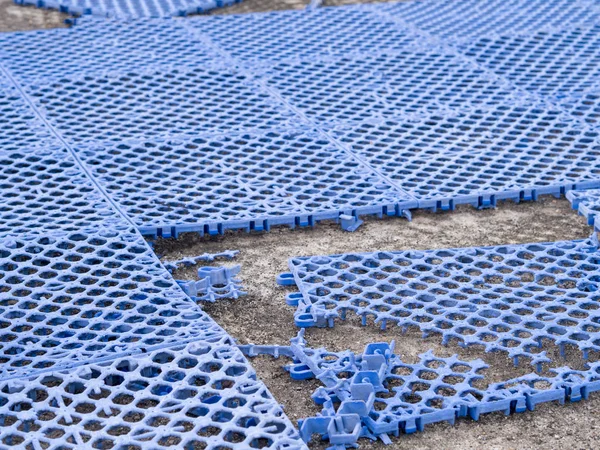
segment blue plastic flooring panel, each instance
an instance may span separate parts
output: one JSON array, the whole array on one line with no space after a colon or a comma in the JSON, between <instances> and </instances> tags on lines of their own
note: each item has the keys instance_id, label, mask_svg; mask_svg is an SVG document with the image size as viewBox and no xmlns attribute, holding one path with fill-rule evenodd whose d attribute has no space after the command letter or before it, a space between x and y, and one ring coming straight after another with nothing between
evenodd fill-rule
<instances>
[{"instance_id":1,"label":"blue plastic flooring panel","mask_svg":"<svg viewBox=\"0 0 600 450\"><path fill-rule=\"evenodd\" d=\"M587 219L589 225L594 225L599 229L600 223L595 224L598 213L600 213L600 189L589 189L591 190L577 191L572 191L567 194L567 199L572 203L573 209L577 210L582 215Z\"/></svg>"},{"instance_id":2,"label":"blue plastic flooring panel","mask_svg":"<svg viewBox=\"0 0 600 450\"><path fill-rule=\"evenodd\" d=\"M225 336L153 351L145 354L121 357L109 361L85 364L68 370L54 371L31 377L0 382L0 445L6 449L80 449L84 448L153 449L173 448L188 449L240 449L261 448L298 450L306 448L296 430L241 353Z\"/></svg>"},{"instance_id":3,"label":"blue plastic flooring panel","mask_svg":"<svg viewBox=\"0 0 600 450\"><path fill-rule=\"evenodd\" d=\"M220 7L230 5L242 0L15 0L16 4L28 5L57 10L75 15L89 15L121 19L136 18L159 18L201 13Z\"/></svg>"},{"instance_id":4,"label":"blue plastic flooring panel","mask_svg":"<svg viewBox=\"0 0 600 450\"><path fill-rule=\"evenodd\" d=\"M575 370L565 367L553 369L546 375L529 374L521 377L491 384L486 382L484 370L489 367L481 360L462 360L455 356L444 358L437 357L430 351L420 355L417 363L407 363L394 353L394 342L369 343L361 356L350 351L330 352L323 348L314 349L307 347L302 332L287 346L268 346L246 345L238 347L249 357L266 354L276 357L284 356L292 359L292 363L284 366L294 380L318 379L322 385L313 393L312 399L323 408L320 414L300 421L300 434L307 443L315 433L342 449L353 447L359 437L379 438L385 443L392 443L388 436L422 431L427 424L444 421L454 423L456 418L467 417L478 420L481 414L500 411L506 414L533 410L539 403L577 401L588 398L590 393L600 390L599 362L590 364L587 370Z\"/></svg>"},{"instance_id":5,"label":"blue plastic flooring panel","mask_svg":"<svg viewBox=\"0 0 600 450\"><path fill-rule=\"evenodd\" d=\"M402 189L419 200L419 208L450 209L461 202L479 206L494 206L497 200L534 200L541 194L561 195L567 190L598 187L600 179L600 142L597 132L555 107L526 103L501 106L469 113L434 115L422 119L404 120L399 119L353 125L344 124L329 132L353 153Z\"/></svg>"},{"instance_id":6,"label":"blue plastic flooring panel","mask_svg":"<svg viewBox=\"0 0 600 450\"><path fill-rule=\"evenodd\" d=\"M387 15L408 26L412 26L444 42L467 42L475 38L534 34L540 31L554 30L558 29L565 30L595 25L600 22L600 10L595 0L463 0L458 2L451 0L423 0L371 5L373 12Z\"/></svg>"},{"instance_id":7,"label":"blue plastic flooring panel","mask_svg":"<svg viewBox=\"0 0 600 450\"><path fill-rule=\"evenodd\" d=\"M323 8L304 11L276 11L265 13L234 16L199 17L187 19L185 25L207 35L220 47L227 50L232 56L248 63L258 64L270 61L294 60L301 58L336 56L348 56L355 53L384 53L402 51L408 46L424 47L434 42L411 27L402 27L391 18L374 15L364 4L346 8Z\"/></svg>"},{"instance_id":8,"label":"blue plastic flooring panel","mask_svg":"<svg viewBox=\"0 0 600 450\"><path fill-rule=\"evenodd\" d=\"M266 70L256 72L265 79L268 86L312 121L324 125L392 117L418 117L433 113L442 114L518 104L526 99L526 95L499 77L483 73L479 67L458 54L449 51L425 50L414 48L391 54L371 54L343 57L330 57L290 60L274 63Z\"/></svg>"},{"instance_id":9,"label":"blue plastic flooring panel","mask_svg":"<svg viewBox=\"0 0 600 450\"><path fill-rule=\"evenodd\" d=\"M563 195L568 190L600 187L597 129L592 114L578 115L575 87L560 98L526 84L471 55L467 45L477 39L444 43L409 20L401 19L388 4L234 17L206 17L189 20L87 21L69 30L0 35L0 48L5 73L21 96L3 109L20 134L23 122L48 126L23 138L29 147L44 148L53 143L46 135L53 135L78 157L82 157L108 196L144 234L170 236L182 231L218 233L230 228L264 230L273 225L311 225L319 220L349 217L344 229L355 229L360 214L398 215L411 208L451 209L460 202L480 207L494 206L498 200L534 200L541 194ZM591 37L599 30L571 7L562 10L576 18L542 31L522 30L510 39L536 39L545 33L586 33ZM193 143L196 138L211 140L210 147L227 146L218 153L211 148L208 162L204 149L192 155L202 163L181 157L190 151L173 142ZM573 60L584 65L579 39L563 39L559 51L573 53ZM573 77L591 97L595 75L590 68L589 78ZM158 149L142 162L135 153L122 151L144 147ZM247 152L259 139L265 147L249 161ZM567 79L568 75L547 73L547 79ZM507 7L515 9L521 3L509 2ZM243 135L243 145L232 140ZM554 13L545 11L539 20Z\"/></svg>"},{"instance_id":10,"label":"blue plastic flooring panel","mask_svg":"<svg viewBox=\"0 0 600 450\"><path fill-rule=\"evenodd\" d=\"M12 235L34 234L43 236L49 233L63 233L108 227L126 227L127 223L101 194L80 168L70 153L61 148L30 148L24 143L21 150L5 151L0 149L0 189L2 193L0 200L0 237Z\"/></svg>"},{"instance_id":11,"label":"blue plastic flooring panel","mask_svg":"<svg viewBox=\"0 0 600 450\"><path fill-rule=\"evenodd\" d=\"M8 33L0 33L0 53L3 65L23 84L42 85L58 81L64 78L90 76L138 74L162 69L168 71L181 67L205 68L218 65L219 61L210 49L200 43L191 41L189 35L177 20L146 20L124 21L104 19L87 18L76 26L69 28Z\"/></svg>"},{"instance_id":12,"label":"blue plastic flooring panel","mask_svg":"<svg viewBox=\"0 0 600 450\"><path fill-rule=\"evenodd\" d=\"M275 225L303 226L312 225L319 220L338 219L340 213L400 215L403 209L415 207L416 203L411 197L387 184L380 177L315 131L302 129L276 132L213 135L167 140L134 140L112 145L82 145L75 148L91 172L108 193L134 221L143 234L160 234L164 237L187 231L215 234L229 228L266 230Z\"/></svg>"},{"instance_id":13,"label":"blue plastic flooring panel","mask_svg":"<svg viewBox=\"0 0 600 450\"><path fill-rule=\"evenodd\" d=\"M561 99L568 95L577 95L593 89L596 93L600 85L600 44L598 40L599 26L568 30L554 30L523 36L513 36L483 37L471 40L466 44L459 46L460 51L497 75L504 77L523 89L543 95L550 99Z\"/></svg>"},{"instance_id":14,"label":"blue plastic flooring panel","mask_svg":"<svg viewBox=\"0 0 600 450\"><path fill-rule=\"evenodd\" d=\"M0 137L0 152L37 148L55 148L59 147L60 143L49 131L43 122L37 117L35 113L23 99L18 91L13 87L8 79L0 72L0 126L2 130Z\"/></svg>"},{"instance_id":15,"label":"blue plastic flooring panel","mask_svg":"<svg viewBox=\"0 0 600 450\"><path fill-rule=\"evenodd\" d=\"M134 229L108 229L98 231L57 232L53 234L6 237L0 241L0 369L0 379L9 378L130 353L137 353L194 339L225 335L223 331L185 295L155 257L152 251Z\"/></svg>"},{"instance_id":16,"label":"blue plastic flooring panel","mask_svg":"<svg viewBox=\"0 0 600 450\"><path fill-rule=\"evenodd\" d=\"M234 70L195 69L183 67L176 70L164 71L133 72L119 75L67 77L45 85L36 85L28 88L27 92L43 116L69 143L91 141L121 141L131 138L147 139L153 136L161 137L185 133L194 135L204 131L234 132L254 129L283 128L302 122L275 99L245 76Z\"/></svg>"},{"instance_id":17,"label":"blue plastic flooring panel","mask_svg":"<svg viewBox=\"0 0 600 450\"><path fill-rule=\"evenodd\" d=\"M589 351L600 352L599 328L597 322L600 254L597 241L587 240L505 246L419 251L382 252L294 258L290 260L291 274L281 276L278 281L283 284L296 284L301 292L289 295L287 303L299 306L295 316L296 324L303 327L318 326L332 326L337 318L344 319L349 311L361 316L364 324L372 320L383 329L392 324L405 328L411 326L419 327L425 335L432 333L441 334L445 343L455 339L460 345L483 345L487 351L504 351L516 361L524 356L539 368L541 363L549 361L541 347L543 339L551 341L563 351L566 344L579 348L587 359Z\"/></svg>"},{"instance_id":18,"label":"blue plastic flooring panel","mask_svg":"<svg viewBox=\"0 0 600 450\"><path fill-rule=\"evenodd\" d=\"M556 103L567 110L573 116L586 123L593 128L598 129L600 125L600 92L595 92L593 91L579 95L566 97L556 101Z\"/></svg>"}]
</instances>

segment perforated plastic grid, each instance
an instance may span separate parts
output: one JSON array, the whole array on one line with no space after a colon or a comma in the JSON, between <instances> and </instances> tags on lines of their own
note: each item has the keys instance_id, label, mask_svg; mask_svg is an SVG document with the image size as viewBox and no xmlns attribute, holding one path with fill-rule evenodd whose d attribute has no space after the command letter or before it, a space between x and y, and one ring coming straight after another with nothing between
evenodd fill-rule
<instances>
[{"instance_id":1,"label":"perforated plastic grid","mask_svg":"<svg viewBox=\"0 0 600 450\"><path fill-rule=\"evenodd\" d=\"M598 26L567 30L560 29L523 36L512 36L484 37L470 41L460 49L463 53L477 61L480 65L509 80L521 88L548 96L548 98L563 98L567 95L572 95L598 88L600 77L599 61L600 57L600 46L598 42Z\"/></svg>"},{"instance_id":2,"label":"perforated plastic grid","mask_svg":"<svg viewBox=\"0 0 600 450\"><path fill-rule=\"evenodd\" d=\"M55 371L26 379L0 382L0 434L3 447L25 449L48 448L78 449L84 448L124 448L137 450L151 448L214 449L249 448L304 449L295 429L239 351L228 339L222 334L202 341L155 351L145 354L118 358L111 361L94 363L63 371Z\"/></svg>"},{"instance_id":3,"label":"perforated plastic grid","mask_svg":"<svg viewBox=\"0 0 600 450\"><path fill-rule=\"evenodd\" d=\"M245 76L233 70L220 70L196 69L184 67L167 72L150 70L118 75L96 76L83 76L75 78L64 78L42 86L32 86L29 91L30 96L44 116L69 142L94 141L122 141L131 138L147 139L153 136L165 136L185 133L197 135L203 131L229 132L269 128L284 128L298 122L284 106Z\"/></svg>"},{"instance_id":4,"label":"perforated plastic grid","mask_svg":"<svg viewBox=\"0 0 600 450\"><path fill-rule=\"evenodd\" d=\"M3 132L0 138L0 152L4 152L16 150L21 150L25 147L32 148L41 148L48 147L55 148L59 146L59 142L55 139L36 115L34 111L29 107L7 79L2 76L3 75L0 71L0 122Z\"/></svg>"},{"instance_id":5,"label":"perforated plastic grid","mask_svg":"<svg viewBox=\"0 0 600 450\"><path fill-rule=\"evenodd\" d=\"M507 414L535 409L538 404L555 401L577 401L600 389L599 363L591 363L587 371L574 370L568 367L553 368L548 375L532 374L496 383L487 383L485 371L489 367L481 360L462 360L455 356L444 358L436 357L431 351L421 354L415 363L407 363L394 353L394 343L373 343L367 345L361 356L349 351L330 352L323 348L314 349L306 346L302 330L289 346L242 345L238 348L251 357L264 353L276 357L285 356L292 359L292 363L284 366L294 380L317 378L323 385L312 394L313 401L324 407L319 415L301 421L300 433L307 442L316 433L342 448L352 448L358 437L381 438L384 443L391 443L388 434L411 433L424 429L425 425L442 421L453 423L456 418L467 416L477 421L482 414L498 411Z\"/></svg>"},{"instance_id":6,"label":"perforated plastic grid","mask_svg":"<svg viewBox=\"0 0 600 450\"><path fill-rule=\"evenodd\" d=\"M384 329L391 323L403 327L416 326L426 335L430 333L442 334L444 343L454 339L461 345L482 345L488 351L505 351L517 362L519 357L525 357L537 366L549 360L541 347L543 340L549 340L562 349L568 344L579 348L587 359L589 351L600 352L597 319L600 257L596 240L425 251L382 252L296 258L290 259L290 268L301 293L291 295L289 303L298 304L296 323L300 326L332 326L336 317L344 319L349 310L362 317L363 324L373 321Z\"/></svg>"},{"instance_id":7,"label":"perforated plastic grid","mask_svg":"<svg viewBox=\"0 0 600 450\"><path fill-rule=\"evenodd\" d=\"M568 192L567 197L572 204L573 208L575 209L588 220L588 225L595 225L597 229L600 227L600 223L596 223L596 217L600 211L600 190L596 189L591 189L589 190Z\"/></svg>"},{"instance_id":8,"label":"perforated plastic grid","mask_svg":"<svg viewBox=\"0 0 600 450\"><path fill-rule=\"evenodd\" d=\"M251 14L234 17L222 16L207 18L192 18L186 21L186 25L210 37L214 43L234 57L246 62L275 61L318 56L340 57L355 53L363 53L403 51L407 45L427 44L419 41L420 35L414 30L398 26L391 20L376 16L361 6L350 8L326 8L307 11L277 11L260 14ZM232 26L236 28L236 33L230 33Z\"/></svg>"},{"instance_id":9,"label":"perforated plastic grid","mask_svg":"<svg viewBox=\"0 0 600 450\"><path fill-rule=\"evenodd\" d=\"M3 238L0 244L1 267L0 290L3 294L0 304L0 373L2 377L22 375L59 365L80 363L117 354L141 352L159 346L225 334L222 330L187 298L156 259L144 241L135 231L125 228L110 228L104 231L79 231Z\"/></svg>"},{"instance_id":10,"label":"perforated plastic grid","mask_svg":"<svg viewBox=\"0 0 600 450\"><path fill-rule=\"evenodd\" d=\"M420 0L418 1L395 2L379 5L372 5L373 11L389 15L402 23L413 26L445 42L465 42L483 36L491 37L498 36L518 36L536 33L540 31L561 29L563 30L596 25L600 18L600 11L595 0L532 0L528 1L518 0L464 0L459 3L449 0Z\"/></svg>"},{"instance_id":11,"label":"perforated plastic grid","mask_svg":"<svg viewBox=\"0 0 600 450\"><path fill-rule=\"evenodd\" d=\"M184 16L191 14L203 13L218 7L231 5L240 0L15 0L15 4L30 5L51 9L55 9L74 15L89 15L123 19L134 18L158 18L176 16Z\"/></svg>"},{"instance_id":12,"label":"perforated plastic grid","mask_svg":"<svg viewBox=\"0 0 600 450\"><path fill-rule=\"evenodd\" d=\"M232 133L190 139L138 140L103 146L78 146L78 151L93 174L135 222L144 233L156 233L156 223L162 236L187 231L219 233L228 228L267 229L272 225L309 225L320 219L336 219L339 210L392 214L397 210L417 206L411 197L383 183L377 175L312 130L290 130L247 134Z\"/></svg>"},{"instance_id":13,"label":"perforated plastic grid","mask_svg":"<svg viewBox=\"0 0 600 450\"><path fill-rule=\"evenodd\" d=\"M570 189L597 188L600 175L598 152L600 148L597 131L578 124L576 120L559 109L546 105L525 103L502 106L470 113L435 115L410 121L395 120L340 126L330 132L360 158L419 200L419 207L451 209L458 203L470 203L476 206L495 205L496 201L505 199L522 200L534 200L541 194L559 195Z\"/></svg>"},{"instance_id":14,"label":"perforated plastic grid","mask_svg":"<svg viewBox=\"0 0 600 450\"><path fill-rule=\"evenodd\" d=\"M209 68L218 64L213 53L200 43L191 41L188 33L179 25L177 20L145 20L129 21L89 18L85 18L79 25L66 29L64 28L15 33L0 33L0 48L3 66L10 70L22 83L40 86L71 77L78 79L91 76L141 74L161 69L167 72L182 66Z\"/></svg>"},{"instance_id":15,"label":"perforated plastic grid","mask_svg":"<svg viewBox=\"0 0 600 450\"><path fill-rule=\"evenodd\" d=\"M0 187L2 194L0 201L0 213L2 217L0 224L0 236L30 234L45 235L50 232L60 232L83 231L100 227L110 227L114 225L122 225L125 221L111 206L82 171L72 156L64 149L50 147L35 149L22 145L22 150L6 151L0 150Z\"/></svg>"},{"instance_id":16,"label":"perforated plastic grid","mask_svg":"<svg viewBox=\"0 0 600 450\"><path fill-rule=\"evenodd\" d=\"M273 225L312 225L319 220L364 214L397 215L407 208L451 209L462 202L479 207L494 206L498 200L535 200L539 194L562 194L571 189L598 188L598 140L592 90L581 101L569 94L592 89L596 75L591 68L584 76L543 70L538 79L568 90L560 99L551 91L522 83L473 54L476 39L453 41L447 46L408 16L400 20L402 8L425 8L425 3L385 4L236 16L203 17L186 20L147 20L127 22L87 20L72 29L40 33L18 33L1 36L3 64L25 94L24 104L33 111L36 124L46 121L73 151L88 162L101 184L135 224L146 234L176 235L180 230L218 233L230 228L264 230ZM567 62L552 49L569 54L580 65L596 50L591 38L597 33L590 4L584 0L564 7L564 14L573 18L540 30L521 28L518 35L487 37L484 25L481 39L537 39L543 35L550 57ZM6 108L8 129L21 130L28 117L17 103ZM194 172L157 154L170 151L177 140L177 154L199 157L203 165L184 159ZM152 157L160 162L143 161L127 148L157 148ZM197 140L209 142L199 153L180 148ZM518 73L519 59L528 57L526 51L505 62ZM227 156L227 163L206 160L203 152ZM555 4L532 21L540 24L558 8ZM265 149L248 161L259 140ZM448 2L438 2L442 12L448 13ZM300 163L309 147L309 164ZM514 1L500 7L517 10ZM234 136L243 136L241 145L233 142ZM24 136L29 144L36 137Z\"/></svg>"}]
</instances>

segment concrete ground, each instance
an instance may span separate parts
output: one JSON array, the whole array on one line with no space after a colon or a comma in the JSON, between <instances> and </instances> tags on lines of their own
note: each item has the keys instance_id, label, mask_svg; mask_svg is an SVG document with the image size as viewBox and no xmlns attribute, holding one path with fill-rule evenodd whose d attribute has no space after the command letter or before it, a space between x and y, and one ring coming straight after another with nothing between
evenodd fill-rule
<instances>
[{"instance_id":1,"label":"concrete ground","mask_svg":"<svg viewBox=\"0 0 600 450\"><path fill-rule=\"evenodd\" d=\"M284 299L289 289L277 286L274 277L287 270L287 259L294 256L380 250L423 249L550 241L586 238L592 231L564 199L543 198L539 203L504 203L494 210L478 211L467 207L446 213L416 212L412 222L397 218L380 220L370 219L354 233L342 232L337 224L320 224L314 229L276 229L264 234L229 233L224 236L202 238L193 234L185 235L176 240L158 240L154 248L164 261L235 248L242 251L235 261L217 264L242 264L241 278L248 295L235 301L223 300L205 307L206 311L232 335L241 342L287 345L297 331L293 323L293 308L286 305ZM583 402L563 406L552 404L542 405L538 411L506 417L500 414L484 415L479 422L461 420L454 426L439 424L429 426L424 433L399 436L390 447L364 440L360 447L366 449L401 448L428 449L533 449L580 449L597 448L600 437L600 396ZM360 353L367 343L395 339L397 352L405 360L414 361L418 354L431 348L441 357L456 353L465 359L482 358L491 366L485 373L488 382L500 381L530 372L530 367L524 364L515 368L505 356L484 354L476 350L441 345L439 338L433 337L423 340L418 332L410 329L404 336L392 327L384 333L373 327L361 327L357 320L351 319L330 329L309 329L305 335L312 347L323 346L333 351L350 349ZM294 382L282 368L286 361L261 356L252 361L257 371L293 420L316 414L318 410L309 396L318 385L315 381ZM63 26L67 15L35 8L15 6L10 0L0 0L0 32ZM297 8L309 2L302 0L247 0L242 3L218 12L242 13L257 10ZM556 365L568 364L580 368L582 363L577 351L567 351L567 361L559 359L554 348L547 348ZM176 271L176 278L193 279L196 267ZM327 5L357 3L357 0L324 0ZM314 449L326 448L322 443L311 444Z\"/></svg>"}]
</instances>

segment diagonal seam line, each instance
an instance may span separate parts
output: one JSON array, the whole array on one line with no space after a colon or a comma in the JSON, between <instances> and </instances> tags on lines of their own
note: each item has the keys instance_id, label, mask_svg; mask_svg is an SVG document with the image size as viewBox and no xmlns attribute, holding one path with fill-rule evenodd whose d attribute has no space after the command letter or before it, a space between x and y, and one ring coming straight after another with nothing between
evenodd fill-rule
<instances>
[{"instance_id":1,"label":"diagonal seam line","mask_svg":"<svg viewBox=\"0 0 600 450\"><path fill-rule=\"evenodd\" d=\"M37 117L47 128L62 144L69 152L75 160L79 167L87 178L92 182L95 187L104 197L117 213L138 231L138 228L129 216L123 212L116 202L113 200L90 172L72 147L62 136L58 131L42 114L20 84L8 69L0 63L0 69L8 79L13 86L17 89L21 96L27 103Z\"/></svg>"},{"instance_id":2,"label":"diagonal seam line","mask_svg":"<svg viewBox=\"0 0 600 450\"><path fill-rule=\"evenodd\" d=\"M300 110L280 95L279 92L266 84L263 79L253 74L246 68L246 64L230 54L211 39L207 34L191 28L183 21L181 22L186 31L211 47L225 58L231 61L250 79L255 81L290 110L309 124L318 132L337 147L362 165L399 192L417 202L416 197L404 190L404 189L378 170L370 165L366 160L347 149L347 147L321 127L318 123L310 119ZM297 14L307 13L301 11ZM403 200L398 199L398 204Z\"/></svg>"}]
</instances>

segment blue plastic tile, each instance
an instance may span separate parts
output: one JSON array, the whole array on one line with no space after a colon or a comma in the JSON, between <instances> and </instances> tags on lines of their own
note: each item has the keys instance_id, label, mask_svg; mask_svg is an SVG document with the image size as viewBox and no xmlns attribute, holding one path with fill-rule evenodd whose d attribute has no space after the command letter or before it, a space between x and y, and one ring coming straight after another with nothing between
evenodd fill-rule
<instances>
[{"instance_id":1,"label":"blue plastic tile","mask_svg":"<svg viewBox=\"0 0 600 450\"><path fill-rule=\"evenodd\" d=\"M216 234L230 228L265 230L274 225L305 226L327 219L338 219L340 213L400 215L403 209L415 207L416 203L411 197L387 184L373 172L331 143L319 133L309 130L288 130L288 131L202 136L194 138L155 140L138 140L103 146L90 145L77 147L77 151L103 187L145 234L168 236L187 231Z\"/></svg>"},{"instance_id":2,"label":"blue plastic tile","mask_svg":"<svg viewBox=\"0 0 600 450\"><path fill-rule=\"evenodd\" d=\"M351 151L404 190L419 200L419 207L453 209L456 204L465 203L483 207L492 206L499 200L536 200L538 195L547 194L559 195L570 189L597 187L600 173L598 132L581 124L578 120L555 108L527 103L522 105L502 106L492 109L452 115L432 115L425 119L400 120L339 126L330 133Z\"/></svg>"},{"instance_id":3,"label":"blue plastic tile","mask_svg":"<svg viewBox=\"0 0 600 450\"><path fill-rule=\"evenodd\" d=\"M315 349L307 347L302 330L289 346L270 346L244 345L239 347L247 356L266 354L276 357L284 356L292 359L292 363L285 366L294 380L317 379L322 385L312 395L313 400L323 407L320 415L300 420L300 436L308 443L315 433L341 449L356 447L358 438L380 439L387 444L391 443L389 436L422 431L427 424L446 421L452 424L456 418L465 417L478 420L480 416L491 412L518 413L534 410L540 403L574 401L588 398L590 393L600 390L599 362L590 364L587 370L574 370L568 367L553 369L546 375L531 374L501 382L488 383L486 371L488 367L482 360L463 360L455 356L444 358L437 357L430 351L420 355L416 363L407 363L394 353L394 342L369 343L361 356L350 351L330 352L323 348Z\"/></svg>"},{"instance_id":4,"label":"blue plastic tile","mask_svg":"<svg viewBox=\"0 0 600 450\"><path fill-rule=\"evenodd\" d=\"M160 347L193 340L224 336L225 332L184 295L170 275L160 264L142 238L133 230L124 227L94 231L59 232L43 236L26 234L16 237L5 237L0 242L0 290L3 294L0 303L0 379L22 376L127 354L144 352Z\"/></svg>"},{"instance_id":5,"label":"blue plastic tile","mask_svg":"<svg viewBox=\"0 0 600 450\"><path fill-rule=\"evenodd\" d=\"M600 84L600 45L598 38L599 26L566 30L554 30L523 36L506 35L495 37L482 37L472 40L460 47L462 53L476 61L483 67L509 80L520 88L543 95L550 99L561 99L569 95L581 94L591 90L596 91Z\"/></svg>"},{"instance_id":6,"label":"blue plastic tile","mask_svg":"<svg viewBox=\"0 0 600 450\"><path fill-rule=\"evenodd\" d=\"M462 41L467 42L475 38L486 37L523 35L532 34L545 30L563 29L564 30L593 25L600 22L600 11L597 3L592 0L468 0L458 3L452 0L425 0L376 5L372 9L382 14L388 14L404 24L411 25L436 37L442 42Z\"/></svg>"},{"instance_id":7,"label":"blue plastic tile","mask_svg":"<svg viewBox=\"0 0 600 450\"><path fill-rule=\"evenodd\" d=\"M290 114L281 103L271 97L245 76L232 70L217 70L189 69L185 68L168 72L155 71L101 77L83 76L76 78L66 78L44 86L32 86L28 93L46 119L71 143L89 141L121 141L131 138L145 138L178 134L197 134L202 131L214 131L229 132L269 128L283 128L299 121Z\"/></svg>"},{"instance_id":8,"label":"blue plastic tile","mask_svg":"<svg viewBox=\"0 0 600 450\"><path fill-rule=\"evenodd\" d=\"M246 62L263 62L322 56L347 56L351 54L366 54L402 51L408 46L426 44L428 39L409 27L403 27L384 17L378 17L362 6L358 5L351 8L327 8L302 11L289 11L242 15L234 17L222 16L192 18L186 21L186 26L204 35L235 57ZM235 27L235 33L231 33L231 28Z\"/></svg>"},{"instance_id":9,"label":"blue plastic tile","mask_svg":"<svg viewBox=\"0 0 600 450\"><path fill-rule=\"evenodd\" d=\"M3 75L0 70L0 127L2 127L2 133L0 136L0 152L7 152L17 150L40 148L51 148L55 149L60 146L60 142L53 136L18 92Z\"/></svg>"},{"instance_id":10,"label":"blue plastic tile","mask_svg":"<svg viewBox=\"0 0 600 450\"><path fill-rule=\"evenodd\" d=\"M301 59L289 60L270 65L268 69L258 73L266 80L266 84L315 123L333 123L399 116L409 117L420 114L435 113L439 114L517 104L527 96L512 87L504 80L484 72L476 65L456 53L442 50L414 48L391 54L372 53L362 56Z\"/></svg>"},{"instance_id":11,"label":"blue plastic tile","mask_svg":"<svg viewBox=\"0 0 600 450\"><path fill-rule=\"evenodd\" d=\"M594 225L598 214L600 211L600 189L588 189L590 190L576 191L571 191L567 193L566 198L572 203L573 209L577 210L582 215L587 219L589 225ZM600 223L596 224L600 226Z\"/></svg>"},{"instance_id":12,"label":"blue plastic tile","mask_svg":"<svg viewBox=\"0 0 600 450\"><path fill-rule=\"evenodd\" d=\"M600 93L589 92L581 95L568 96L555 101L570 114L578 119L592 128L597 129L600 127L600 106L599 101L600 97Z\"/></svg>"},{"instance_id":13,"label":"blue plastic tile","mask_svg":"<svg viewBox=\"0 0 600 450\"><path fill-rule=\"evenodd\" d=\"M549 360L541 348L542 340L548 340L564 350L565 345L573 345L582 351L585 359L590 351L600 352L600 342L597 338L598 329L593 311L597 310L600 254L595 240L488 247L418 251L382 252L294 258L289 261L294 279L283 277L278 281L282 284L297 284L301 293L289 295L288 303L299 307L294 317L298 326L332 326L337 318L344 319L349 311L361 316L364 324L373 321L383 328L393 324L403 327L416 326L426 335L433 333L442 335L444 343L454 339L461 345L482 345L488 351L505 351L516 361L522 356L538 367Z\"/></svg>"},{"instance_id":14,"label":"blue plastic tile","mask_svg":"<svg viewBox=\"0 0 600 450\"><path fill-rule=\"evenodd\" d=\"M89 15L122 19L133 18L159 18L202 13L218 7L231 5L242 0L15 0L15 3L23 5L31 5L39 7L58 10L75 15Z\"/></svg>"},{"instance_id":15,"label":"blue plastic tile","mask_svg":"<svg viewBox=\"0 0 600 450\"><path fill-rule=\"evenodd\" d=\"M24 145L19 145L27 150L0 151L0 189L2 193L0 200L0 237L10 235L35 234L43 235L50 232L59 232L63 233L123 225L125 221L111 206L79 167L77 163L70 153L61 148L55 149L47 148L31 149Z\"/></svg>"},{"instance_id":16,"label":"blue plastic tile","mask_svg":"<svg viewBox=\"0 0 600 450\"><path fill-rule=\"evenodd\" d=\"M217 336L210 339L146 353L39 375L29 378L0 382L0 441L3 448L46 448L77 449L85 448L170 449L245 449L256 448L284 450L306 449L294 427L237 348L231 345L229 338Z\"/></svg>"},{"instance_id":17,"label":"blue plastic tile","mask_svg":"<svg viewBox=\"0 0 600 450\"><path fill-rule=\"evenodd\" d=\"M198 42L192 42L189 34L178 20L146 20L124 21L104 19L86 18L82 23L68 29L56 29L0 34L0 53L3 65L24 84L45 85L71 77L113 75L134 73L141 74L158 70L170 71L182 67L204 68L220 65L212 51Z\"/></svg>"}]
</instances>

